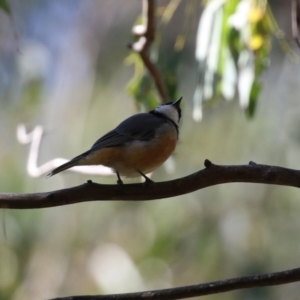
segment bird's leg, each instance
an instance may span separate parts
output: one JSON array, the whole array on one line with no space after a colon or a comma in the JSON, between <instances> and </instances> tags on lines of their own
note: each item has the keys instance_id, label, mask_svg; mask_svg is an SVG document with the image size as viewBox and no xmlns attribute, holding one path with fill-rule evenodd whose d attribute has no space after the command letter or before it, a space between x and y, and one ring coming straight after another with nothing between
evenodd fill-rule
<instances>
[{"instance_id":1,"label":"bird's leg","mask_svg":"<svg viewBox=\"0 0 300 300\"><path fill-rule=\"evenodd\" d=\"M123 181L122 181L118 172L116 172L118 178L117 183L117 184L122 185L123 183Z\"/></svg>"},{"instance_id":2,"label":"bird's leg","mask_svg":"<svg viewBox=\"0 0 300 300\"><path fill-rule=\"evenodd\" d=\"M145 182L143 183L147 184L151 184L155 182L153 181L143 173L141 171L137 170L136 170L141 176L145 178Z\"/></svg>"}]
</instances>

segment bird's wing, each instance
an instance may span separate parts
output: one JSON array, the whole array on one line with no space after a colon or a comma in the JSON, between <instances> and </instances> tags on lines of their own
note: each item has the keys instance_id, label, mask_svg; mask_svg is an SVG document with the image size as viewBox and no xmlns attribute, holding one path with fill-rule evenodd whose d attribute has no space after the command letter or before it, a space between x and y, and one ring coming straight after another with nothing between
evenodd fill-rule
<instances>
[{"instance_id":1,"label":"bird's wing","mask_svg":"<svg viewBox=\"0 0 300 300\"><path fill-rule=\"evenodd\" d=\"M166 122L164 118L160 118L155 115L148 113L141 113L133 116L125 120L121 123L113 130L109 132L95 142L90 151L99 150L97 149L104 148L113 147L123 145L124 143L136 140L149 140L155 137L155 129L161 125Z\"/></svg>"}]
</instances>

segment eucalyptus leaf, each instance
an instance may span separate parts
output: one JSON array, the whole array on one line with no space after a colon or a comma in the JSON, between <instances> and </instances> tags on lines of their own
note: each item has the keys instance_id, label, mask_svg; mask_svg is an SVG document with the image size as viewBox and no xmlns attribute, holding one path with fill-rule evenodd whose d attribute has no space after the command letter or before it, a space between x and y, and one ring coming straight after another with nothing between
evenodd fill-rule
<instances>
[{"instance_id":1,"label":"eucalyptus leaf","mask_svg":"<svg viewBox=\"0 0 300 300\"><path fill-rule=\"evenodd\" d=\"M268 57L270 49L270 36L275 27L271 28L270 15L270 10L266 1L252 0L211 0L207 2L199 22L195 55L198 65L198 80L194 95L194 107L193 116L195 120L201 120L202 116L202 109L203 101L208 100L215 103L222 99L231 100L238 97L240 107L246 112L247 116L253 116L257 105L258 98L261 88L259 81L259 77L266 68L268 64Z\"/></svg>"}]
</instances>

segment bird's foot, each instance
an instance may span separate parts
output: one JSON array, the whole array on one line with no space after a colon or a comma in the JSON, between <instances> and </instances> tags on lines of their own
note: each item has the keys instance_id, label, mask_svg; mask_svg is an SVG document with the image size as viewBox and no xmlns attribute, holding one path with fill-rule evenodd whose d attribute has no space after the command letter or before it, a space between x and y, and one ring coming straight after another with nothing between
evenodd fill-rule
<instances>
[{"instance_id":1,"label":"bird's foot","mask_svg":"<svg viewBox=\"0 0 300 300\"><path fill-rule=\"evenodd\" d=\"M154 184L154 181L149 178L150 177L144 176L145 180L143 184L146 185L150 185Z\"/></svg>"},{"instance_id":2,"label":"bird's foot","mask_svg":"<svg viewBox=\"0 0 300 300\"><path fill-rule=\"evenodd\" d=\"M120 175L117 171L116 173L118 178L117 183L119 185L123 185L123 181L121 180Z\"/></svg>"},{"instance_id":3,"label":"bird's foot","mask_svg":"<svg viewBox=\"0 0 300 300\"><path fill-rule=\"evenodd\" d=\"M120 179L118 179L117 182L118 185L123 185L123 181Z\"/></svg>"},{"instance_id":4,"label":"bird's foot","mask_svg":"<svg viewBox=\"0 0 300 300\"><path fill-rule=\"evenodd\" d=\"M141 171L137 170L138 173L145 179L144 184L145 185L153 184L155 182L153 181L143 173Z\"/></svg>"}]
</instances>

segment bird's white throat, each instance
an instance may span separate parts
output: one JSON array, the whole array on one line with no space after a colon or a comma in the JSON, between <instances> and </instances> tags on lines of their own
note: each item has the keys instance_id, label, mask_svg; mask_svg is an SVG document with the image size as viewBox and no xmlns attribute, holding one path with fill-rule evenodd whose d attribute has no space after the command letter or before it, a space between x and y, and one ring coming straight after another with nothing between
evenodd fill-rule
<instances>
[{"instance_id":1,"label":"bird's white throat","mask_svg":"<svg viewBox=\"0 0 300 300\"><path fill-rule=\"evenodd\" d=\"M173 121L176 125L179 125L179 115L177 109L172 105L170 105L166 104L168 105L163 105L159 106L156 108L155 109L156 112L162 114Z\"/></svg>"}]
</instances>

